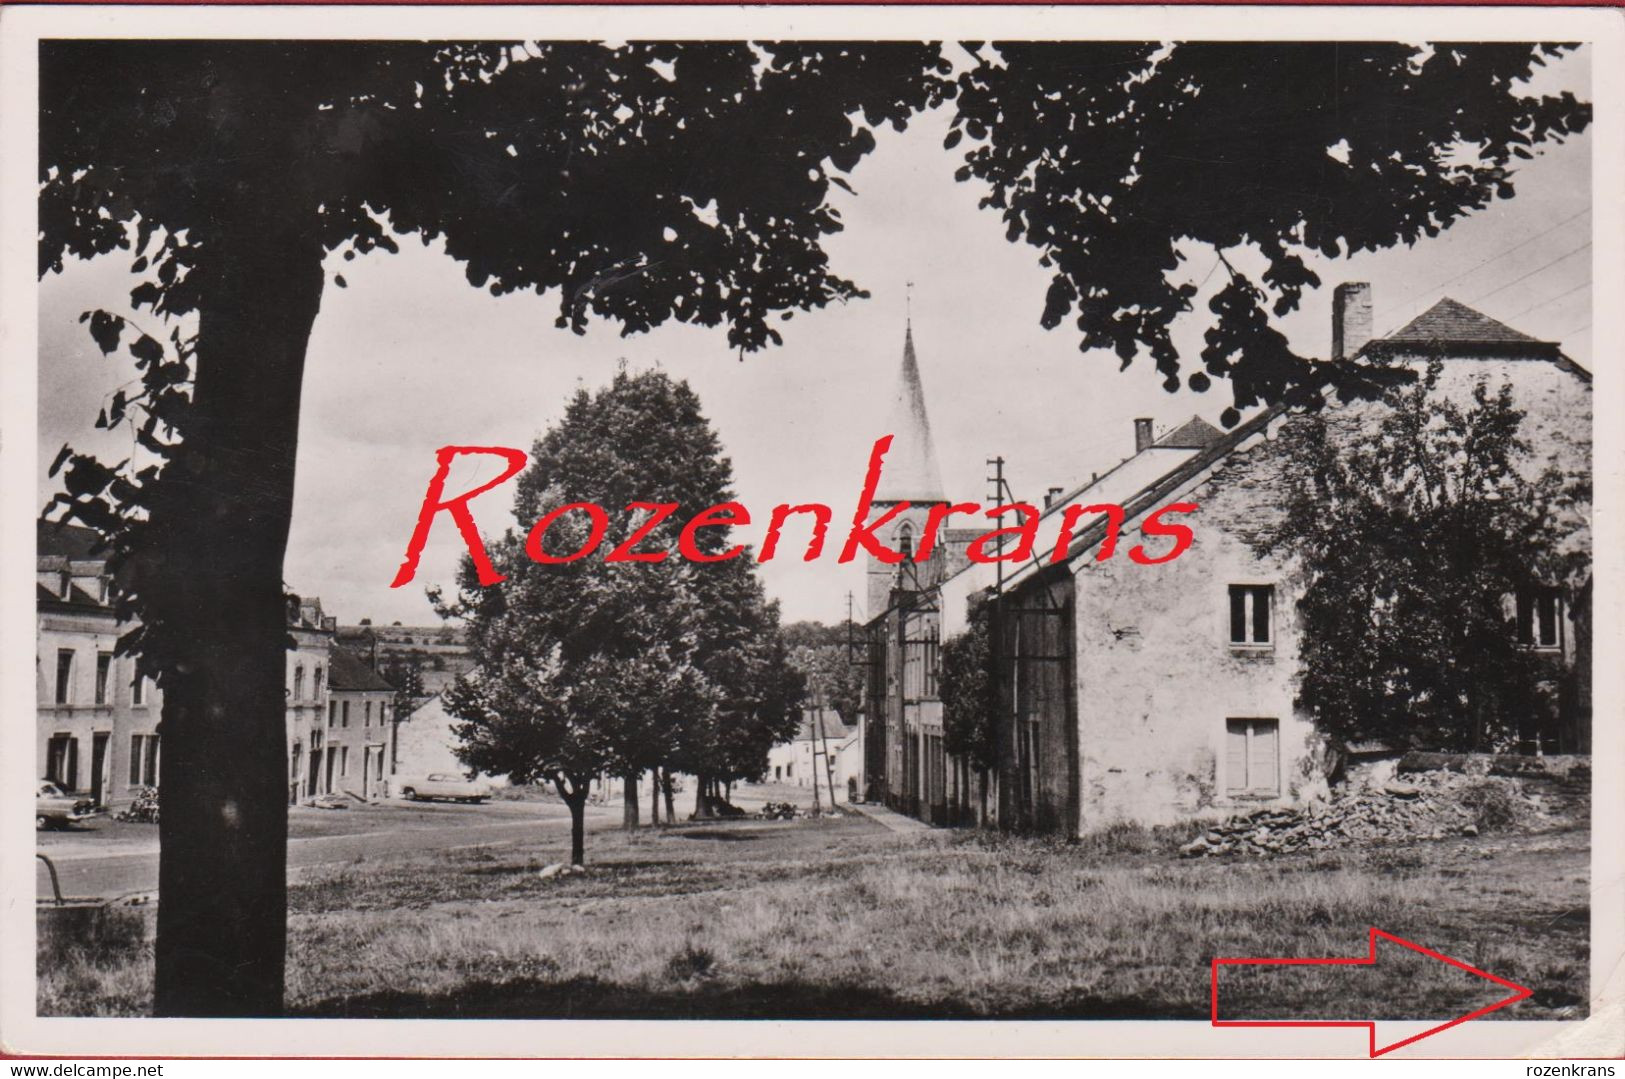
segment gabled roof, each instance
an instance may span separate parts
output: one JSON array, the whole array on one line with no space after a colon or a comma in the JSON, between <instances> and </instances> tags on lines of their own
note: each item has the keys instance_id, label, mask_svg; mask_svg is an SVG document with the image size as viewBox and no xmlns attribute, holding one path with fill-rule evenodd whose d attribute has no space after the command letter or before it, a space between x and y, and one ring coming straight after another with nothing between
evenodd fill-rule
<instances>
[{"instance_id":1,"label":"gabled roof","mask_svg":"<svg viewBox=\"0 0 1625 1079\"><path fill-rule=\"evenodd\" d=\"M1362 351L1376 355L1395 355L1414 354L1428 347L1501 357L1559 360L1585 376L1589 374L1562 355L1557 343L1537 340L1447 296L1435 304L1424 313L1391 334L1368 343Z\"/></svg>"},{"instance_id":2,"label":"gabled roof","mask_svg":"<svg viewBox=\"0 0 1625 1079\"><path fill-rule=\"evenodd\" d=\"M366 661L346 649L334 646L329 652L328 688L332 691L393 691L394 687L371 667Z\"/></svg>"},{"instance_id":3,"label":"gabled roof","mask_svg":"<svg viewBox=\"0 0 1625 1079\"><path fill-rule=\"evenodd\" d=\"M833 709L824 709L822 719L822 738L831 742L836 742L856 732L856 726L849 727L844 724L839 714ZM799 741L814 740L819 738L818 723L818 710L813 708L803 709L801 722L794 740Z\"/></svg>"},{"instance_id":4,"label":"gabled roof","mask_svg":"<svg viewBox=\"0 0 1625 1079\"><path fill-rule=\"evenodd\" d=\"M894 436L891 447L886 456L874 499L877 503L907 501L919 504L947 502L924 401L923 389L910 326L906 330L901 372L884 433Z\"/></svg>"},{"instance_id":5,"label":"gabled roof","mask_svg":"<svg viewBox=\"0 0 1625 1079\"><path fill-rule=\"evenodd\" d=\"M1178 448L1201 449L1223 438L1225 433L1194 414L1190 420L1170 431L1154 442L1155 446L1166 448Z\"/></svg>"},{"instance_id":6,"label":"gabled roof","mask_svg":"<svg viewBox=\"0 0 1625 1079\"><path fill-rule=\"evenodd\" d=\"M1448 297L1393 333L1368 343L1361 352L1375 356L1398 356L1415 355L1432 349L1463 354L1467 357L1482 356L1549 361L1586 382L1591 382L1591 372L1563 353L1558 343L1536 339Z\"/></svg>"},{"instance_id":7,"label":"gabled roof","mask_svg":"<svg viewBox=\"0 0 1625 1079\"><path fill-rule=\"evenodd\" d=\"M1384 339L1390 341L1419 343L1436 341L1459 344L1498 343L1534 343L1538 340L1446 296L1417 318Z\"/></svg>"}]
</instances>

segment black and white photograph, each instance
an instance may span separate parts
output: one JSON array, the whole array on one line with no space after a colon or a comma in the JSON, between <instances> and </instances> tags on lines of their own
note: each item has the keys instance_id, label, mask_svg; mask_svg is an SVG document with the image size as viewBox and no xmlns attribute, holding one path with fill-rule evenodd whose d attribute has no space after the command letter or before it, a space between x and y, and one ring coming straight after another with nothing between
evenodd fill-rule
<instances>
[{"instance_id":1,"label":"black and white photograph","mask_svg":"<svg viewBox=\"0 0 1625 1079\"><path fill-rule=\"evenodd\" d=\"M1625 1053L1615 976L1625 955L1621 778L1621 359L1605 343L1620 328L1621 22L1601 11L1136 9L261 9L7 10L4 127L4 855L8 944L0 980L0 1041L10 1053L879 1056L996 1055L1455 1057ZM516 1025L377 1023L373 1020L555 1020L545 1046Z\"/></svg>"}]
</instances>

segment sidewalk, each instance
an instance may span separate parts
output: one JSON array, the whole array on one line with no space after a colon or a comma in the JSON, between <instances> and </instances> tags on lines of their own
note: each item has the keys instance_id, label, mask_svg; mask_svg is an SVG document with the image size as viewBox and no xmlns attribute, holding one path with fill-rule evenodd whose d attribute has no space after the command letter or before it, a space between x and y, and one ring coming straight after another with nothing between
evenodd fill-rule
<instances>
[{"instance_id":1,"label":"sidewalk","mask_svg":"<svg viewBox=\"0 0 1625 1079\"><path fill-rule=\"evenodd\" d=\"M865 803L842 803L842 808L859 813L877 822L892 832L908 834L931 833L938 831L929 824L896 812L881 804Z\"/></svg>"}]
</instances>

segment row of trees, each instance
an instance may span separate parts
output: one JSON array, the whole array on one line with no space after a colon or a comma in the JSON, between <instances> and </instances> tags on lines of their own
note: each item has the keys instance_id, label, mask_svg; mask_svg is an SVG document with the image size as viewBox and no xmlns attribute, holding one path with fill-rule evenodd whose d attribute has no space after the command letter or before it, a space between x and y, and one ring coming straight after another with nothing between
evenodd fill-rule
<instances>
[{"instance_id":1,"label":"row of trees","mask_svg":"<svg viewBox=\"0 0 1625 1079\"><path fill-rule=\"evenodd\" d=\"M459 718L460 757L470 768L553 785L572 813L572 862L584 861L584 810L591 783L602 774L623 776L627 826L638 824L638 778L651 771L672 815L670 775L680 772L698 777L695 813L707 815L717 785L761 775L771 746L794 735L805 679L789 661L775 602L768 602L748 556L706 563L673 556L657 562L581 559L562 564L537 564L526 551L528 527L551 511L578 501L619 508L636 502L707 506L731 500L731 470L691 388L658 371L634 375L623 372L597 394L579 390L561 421L534 444L531 466L518 479L513 515L520 525L487 546L505 582L481 587L472 558L465 554L454 599L432 593L443 616L465 619L474 667L447 690L448 709ZM578 550L590 523L565 513L545 533L549 554ZM675 550L683 520L675 514L640 540L638 551ZM703 555L716 556L733 545L725 529L701 529L693 537ZM619 543L647 521L647 514L621 516L608 540Z\"/></svg>"}]
</instances>

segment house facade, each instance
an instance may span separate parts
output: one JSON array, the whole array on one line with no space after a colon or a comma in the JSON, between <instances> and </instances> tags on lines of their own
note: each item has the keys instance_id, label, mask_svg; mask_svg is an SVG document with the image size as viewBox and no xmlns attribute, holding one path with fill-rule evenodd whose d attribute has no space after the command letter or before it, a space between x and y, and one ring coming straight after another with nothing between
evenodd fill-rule
<instances>
[{"instance_id":1,"label":"house facade","mask_svg":"<svg viewBox=\"0 0 1625 1079\"><path fill-rule=\"evenodd\" d=\"M116 642L124 629L113 612L105 558L96 552L97 534L88 528L38 521L37 526L36 649L36 773L67 791L92 798L103 808L128 804L143 786L156 785L160 760L158 725L162 697L150 680L137 676L133 658L115 655Z\"/></svg>"},{"instance_id":2,"label":"house facade","mask_svg":"<svg viewBox=\"0 0 1625 1079\"><path fill-rule=\"evenodd\" d=\"M38 521L36 541L36 770L39 777L112 810L130 803L144 786L160 786L162 693L152 681L136 674L134 657L116 655L117 640L133 626L119 621L112 604L112 583L96 532L80 526ZM392 688L361 659L334 647L336 619L324 613L318 597L289 597L288 630L295 646L286 654L285 711L290 805L330 792L349 792L364 798L380 797L393 747ZM340 722L346 713L355 717L353 730Z\"/></svg>"},{"instance_id":3,"label":"house facade","mask_svg":"<svg viewBox=\"0 0 1625 1079\"><path fill-rule=\"evenodd\" d=\"M1260 541L1278 522L1288 487L1303 465L1281 434L1303 417L1276 407L1223 434L1197 420L1155 438L1147 421L1136 421L1136 455L1050 503L1041 536L1067 504L1117 503L1126 508L1120 548L1138 542L1145 515L1172 502L1195 502L1194 543L1179 558L1156 566L1096 557L1104 529L1083 533L1066 561L969 566L932 586L904 594L870 625L870 710L886 716L886 727L871 732L870 756L888 759L882 797L899 809L932 821L978 820L1073 835L1119 820L1152 824L1311 800L1326 793L1338 750L1295 705L1301 635L1296 605L1305 585L1301 563L1291 552L1261 553ZM1345 284L1334 300L1334 356L1363 355L1420 368L1436 358L1443 367L1436 393L1469 403L1475 386L1511 384L1534 474L1553 467L1572 479L1590 480L1591 377L1550 342L1537 341L1449 299L1385 338L1371 340L1370 287ZM909 723L910 687L930 685L924 674L909 682L909 627L912 611L929 612L942 639L964 631L975 611L988 620L998 669L994 767L982 776L941 749L927 726ZM1516 748L1529 753L1590 751L1588 586L1511 598L1520 640L1546 657L1552 674L1549 711L1530 716ZM1328 406L1324 416L1334 439L1370 438L1389 407L1375 401ZM1589 551L1589 522L1582 512L1556 542Z\"/></svg>"},{"instance_id":4,"label":"house facade","mask_svg":"<svg viewBox=\"0 0 1625 1079\"><path fill-rule=\"evenodd\" d=\"M366 802L386 797L394 760L396 727L393 714L394 688L363 658L335 644L328 653L328 690L320 742L320 791L324 794L343 794Z\"/></svg>"},{"instance_id":5,"label":"house facade","mask_svg":"<svg viewBox=\"0 0 1625 1079\"><path fill-rule=\"evenodd\" d=\"M837 803L846 802L853 791L863 792L863 721L847 726L832 708L804 707L798 730L792 739L770 748L763 781L811 789L816 787L821 799L828 797L831 780L834 786L834 798Z\"/></svg>"}]
</instances>

